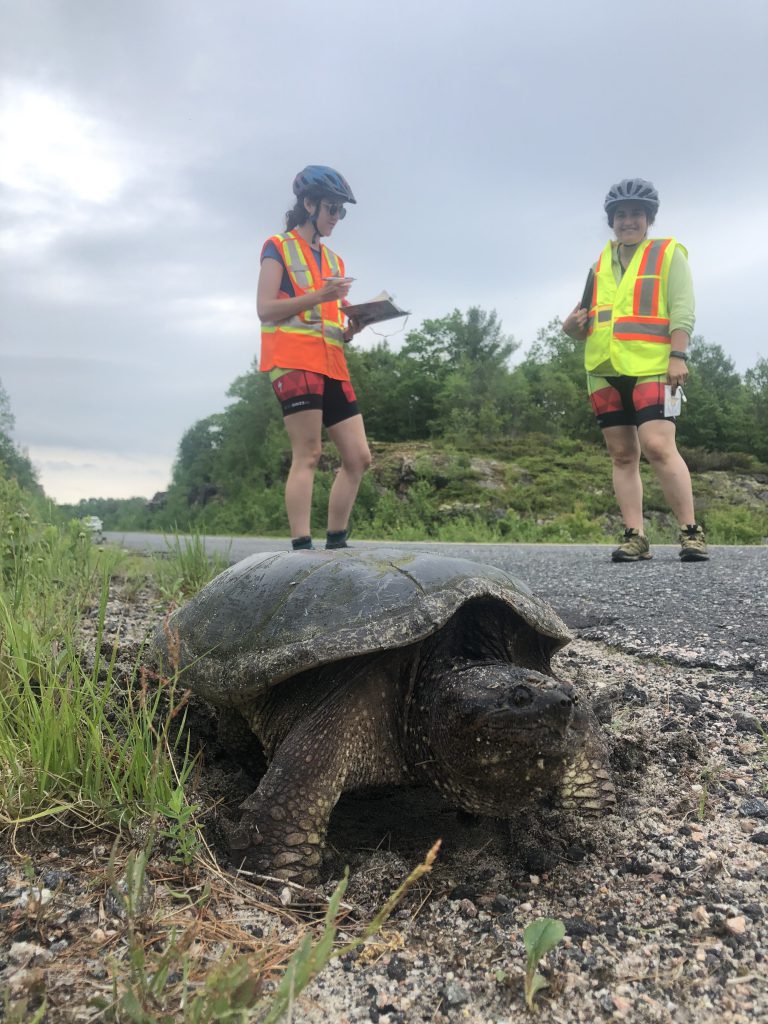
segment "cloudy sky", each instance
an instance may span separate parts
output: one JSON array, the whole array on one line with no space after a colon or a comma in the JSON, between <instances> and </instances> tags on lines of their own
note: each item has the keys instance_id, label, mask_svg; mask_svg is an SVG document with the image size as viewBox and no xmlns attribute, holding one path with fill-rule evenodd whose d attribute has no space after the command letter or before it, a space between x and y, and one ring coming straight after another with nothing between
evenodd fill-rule
<instances>
[{"instance_id":1,"label":"cloudy sky","mask_svg":"<svg viewBox=\"0 0 768 1024\"><path fill-rule=\"evenodd\" d=\"M765 97L768 93L768 6L764 0L648 0L640 6L600 0L441 0L327 0L323 3L227 0L0 0L0 378L12 401L18 443L28 449L48 494L61 502L89 496L147 496L167 486L178 440L195 421L225 407L227 386L249 367L259 345L255 292L261 242L281 227L294 173L307 163L330 163L347 176L359 201L332 239L357 281L349 297L363 301L385 288L413 313L408 326L474 304L497 309L506 330L526 346L553 316L564 316L579 298L587 269L609 236L601 204L610 183L630 175L653 179L662 197L656 233L674 235L688 247L697 295L697 332L724 347L741 373L768 351L759 298L768 283L768 223Z\"/></svg>"}]
</instances>

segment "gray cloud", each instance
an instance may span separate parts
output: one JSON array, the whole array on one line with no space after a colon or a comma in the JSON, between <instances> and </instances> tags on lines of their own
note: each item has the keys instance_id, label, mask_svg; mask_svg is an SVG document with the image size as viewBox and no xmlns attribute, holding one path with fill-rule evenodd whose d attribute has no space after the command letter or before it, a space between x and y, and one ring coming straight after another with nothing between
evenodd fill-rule
<instances>
[{"instance_id":1,"label":"gray cloud","mask_svg":"<svg viewBox=\"0 0 768 1024\"><path fill-rule=\"evenodd\" d=\"M341 167L360 199L333 239L357 280L353 297L363 298L386 287L414 312L409 326L472 303L497 308L507 331L529 344L539 326L568 311L579 296L586 270L607 238L601 200L610 182L634 173L652 178L663 194L658 228L687 244L697 289L698 331L724 347L742 371L755 362L754 311L733 296L759 294L768 269L763 243L768 222L764 177L768 147L761 106L768 82L764 56L768 22L764 4L749 1L711 10L689 0L674 5L652 0L640 10L607 2L523 4L480 2L297 2L279 10L241 0L213 4L182 0L2 3L5 122L13 128L14 156L0 158L0 205L4 226L0 375L12 399L19 440L34 450L61 448L151 454L170 463L181 433L197 419L223 408L228 383L247 369L259 345L254 298L261 242L282 225L294 172L309 161ZM31 94L28 135L21 138L12 112ZM53 119L34 122L49 100ZM72 132L56 131L72 112ZM47 137L52 158L40 169Z\"/></svg>"}]
</instances>

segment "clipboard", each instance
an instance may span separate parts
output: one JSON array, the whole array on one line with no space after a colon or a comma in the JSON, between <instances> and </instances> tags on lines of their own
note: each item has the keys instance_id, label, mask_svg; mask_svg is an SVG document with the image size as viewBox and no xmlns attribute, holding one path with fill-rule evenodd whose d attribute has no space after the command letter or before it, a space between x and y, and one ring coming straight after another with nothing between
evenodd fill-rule
<instances>
[{"instance_id":1,"label":"clipboard","mask_svg":"<svg viewBox=\"0 0 768 1024\"><path fill-rule=\"evenodd\" d=\"M582 308L588 311L591 307L595 276L593 269L590 269L580 304Z\"/></svg>"}]
</instances>

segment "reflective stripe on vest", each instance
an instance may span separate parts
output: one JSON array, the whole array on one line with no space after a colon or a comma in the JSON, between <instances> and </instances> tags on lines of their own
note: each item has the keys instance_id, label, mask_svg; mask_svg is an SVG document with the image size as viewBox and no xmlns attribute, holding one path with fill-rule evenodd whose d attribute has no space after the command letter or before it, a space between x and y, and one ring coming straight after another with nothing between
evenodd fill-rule
<instances>
[{"instance_id":1,"label":"reflective stripe on vest","mask_svg":"<svg viewBox=\"0 0 768 1024\"><path fill-rule=\"evenodd\" d=\"M687 251L672 238L647 240L638 247L620 282L616 282L612 261L614 243L609 242L600 257L596 266L591 308L589 312L585 364L589 371L610 362L618 374L633 376L655 375L666 372L669 359L670 336L667 291L669 269L674 251L679 248L685 256Z\"/></svg>"},{"instance_id":2,"label":"reflective stripe on vest","mask_svg":"<svg viewBox=\"0 0 768 1024\"><path fill-rule=\"evenodd\" d=\"M263 323L260 369L267 371L276 367L311 370L341 380L349 380L344 351L344 328L340 303L333 300L312 307L277 323ZM322 244L320 270L307 242L296 231L283 235L275 235L270 239L280 250L284 264L296 296L322 288L324 277L344 276L344 265L341 258ZM279 297L290 298L287 294L281 292Z\"/></svg>"}]
</instances>

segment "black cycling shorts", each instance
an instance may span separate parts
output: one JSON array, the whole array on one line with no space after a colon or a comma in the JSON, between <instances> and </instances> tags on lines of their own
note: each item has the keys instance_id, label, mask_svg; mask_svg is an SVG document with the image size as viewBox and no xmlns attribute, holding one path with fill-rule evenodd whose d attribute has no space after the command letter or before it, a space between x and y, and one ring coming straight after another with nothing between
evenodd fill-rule
<instances>
[{"instance_id":1,"label":"black cycling shorts","mask_svg":"<svg viewBox=\"0 0 768 1024\"><path fill-rule=\"evenodd\" d=\"M327 428L354 416L359 413L355 393L350 381L341 381L316 372L301 370L288 370L272 381L273 388L282 408L283 416L314 409L322 410L322 424Z\"/></svg>"},{"instance_id":2,"label":"black cycling shorts","mask_svg":"<svg viewBox=\"0 0 768 1024\"><path fill-rule=\"evenodd\" d=\"M639 426L646 422L667 419L674 423L674 417L665 417L665 393L666 375L660 375L640 377L620 376L602 377L588 372L588 385L592 407L599 427L604 428L615 426Z\"/></svg>"}]
</instances>

